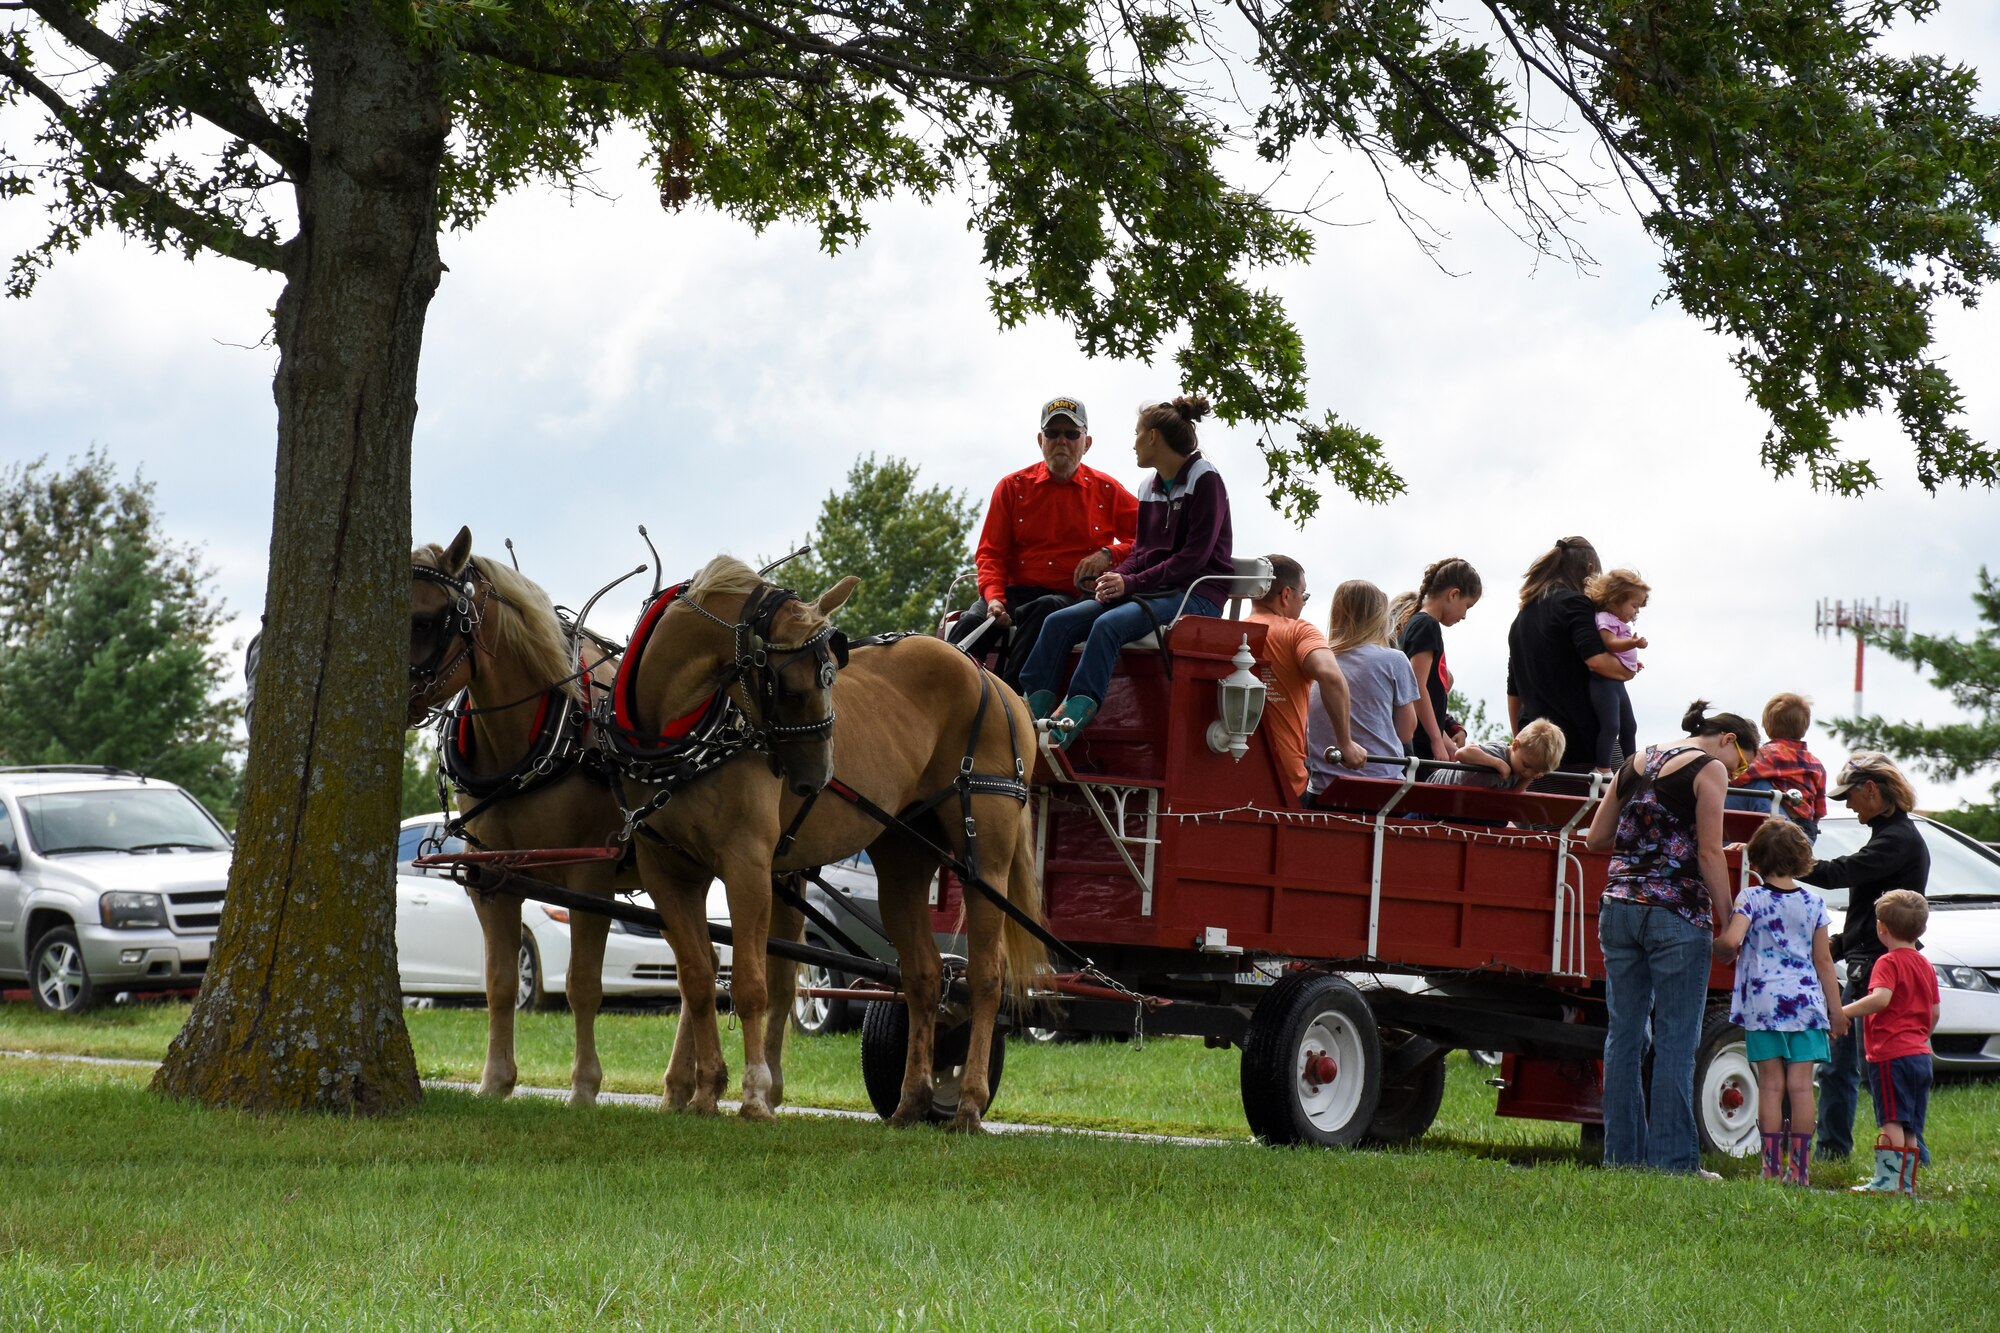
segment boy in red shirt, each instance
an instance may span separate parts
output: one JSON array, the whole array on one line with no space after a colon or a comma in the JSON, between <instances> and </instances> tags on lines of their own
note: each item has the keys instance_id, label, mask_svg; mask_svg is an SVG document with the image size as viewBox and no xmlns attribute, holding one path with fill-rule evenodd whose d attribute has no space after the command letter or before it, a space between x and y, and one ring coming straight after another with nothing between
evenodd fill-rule
<instances>
[{"instance_id":1,"label":"boy in red shirt","mask_svg":"<svg viewBox=\"0 0 2000 1333\"><path fill-rule=\"evenodd\" d=\"M1877 935L1889 951L1874 963L1867 995L1842 1007L1848 1018L1871 1016L1863 1031L1867 1081L1881 1131L1876 1147L1876 1166L1874 1178L1853 1191L1913 1194L1921 1139L1932 1078L1930 1035L1938 1020L1940 995L1935 971L1914 946L1927 927L1928 905L1923 895L1899 888L1880 895L1875 906Z\"/></svg>"}]
</instances>

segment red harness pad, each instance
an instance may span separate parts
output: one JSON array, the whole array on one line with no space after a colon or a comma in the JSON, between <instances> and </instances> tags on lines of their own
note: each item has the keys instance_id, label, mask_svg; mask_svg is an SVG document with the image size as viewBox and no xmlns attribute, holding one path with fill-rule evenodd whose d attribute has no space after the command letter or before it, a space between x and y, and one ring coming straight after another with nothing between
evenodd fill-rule
<instances>
[{"instance_id":1,"label":"red harness pad","mask_svg":"<svg viewBox=\"0 0 2000 1333\"><path fill-rule=\"evenodd\" d=\"M686 584L667 589L646 609L619 664L612 686L614 717L620 728L629 734L637 731L635 698L638 667L645 647L663 614ZM667 723L658 734L663 739L677 739L690 734L714 701L713 694L700 702L694 710Z\"/></svg>"}]
</instances>

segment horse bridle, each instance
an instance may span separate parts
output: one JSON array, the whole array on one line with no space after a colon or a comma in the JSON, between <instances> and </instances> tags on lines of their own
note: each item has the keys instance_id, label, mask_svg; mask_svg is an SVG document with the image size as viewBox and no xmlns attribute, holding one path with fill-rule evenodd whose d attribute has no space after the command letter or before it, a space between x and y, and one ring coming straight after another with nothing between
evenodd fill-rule
<instances>
[{"instance_id":1,"label":"horse bridle","mask_svg":"<svg viewBox=\"0 0 2000 1333\"><path fill-rule=\"evenodd\" d=\"M425 660L410 667L410 698L427 697L439 681L448 678L474 651L477 631L483 619L483 602L475 578L455 576L433 567L412 563L413 578L442 587L449 597L449 608L443 617L432 648ZM476 576L476 566L468 561L466 571ZM455 643L458 651L450 652Z\"/></svg>"},{"instance_id":2,"label":"horse bridle","mask_svg":"<svg viewBox=\"0 0 2000 1333\"><path fill-rule=\"evenodd\" d=\"M783 685L781 671L799 656L811 655L818 665L817 680L820 690L831 690L838 670L848 663L847 637L829 622L799 644L780 647L770 644L771 627L777 613L788 603L803 600L793 591L762 583L745 601L741 615L735 623L721 619L687 595L684 589L674 595L691 609L731 633L735 654L734 668L722 687L741 681L757 704L764 732L773 741L815 740L831 734L837 714L830 702L825 716L808 723L787 724L778 720L777 707L780 696L794 697Z\"/></svg>"}]
</instances>

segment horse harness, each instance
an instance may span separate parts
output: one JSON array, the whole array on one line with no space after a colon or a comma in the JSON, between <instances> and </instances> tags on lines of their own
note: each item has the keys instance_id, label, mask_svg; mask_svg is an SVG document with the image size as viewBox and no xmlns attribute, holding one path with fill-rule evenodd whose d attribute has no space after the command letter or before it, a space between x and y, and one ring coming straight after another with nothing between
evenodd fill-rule
<instances>
[{"instance_id":1,"label":"horse harness","mask_svg":"<svg viewBox=\"0 0 2000 1333\"><path fill-rule=\"evenodd\" d=\"M763 583L746 598L741 614L733 623L713 614L687 594L687 584L679 584L649 599L611 690L594 712L600 749L625 820L617 841L628 842L637 831L665 842L644 822L681 791L744 752L764 753L775 774L780 768L774 747L781 743L830 737L837 714L830 704L825 716L803 723L784 723L778 718L778 702L793 695L782 683L783 668L806 654L817 662L817 688L829 691L850 653L847 638L829 622L797 645L780 647L771 643L771 625L785 604L804 600L790 590ZM652 734L637 728L635 689L639 662L661 617L676 601L731 633L734 663L712 693L691 711ZM657 789L637 808L627 803L621 779Z\"/></svg>"},{"instance_id":2,"label":"horse harness","mask_svg":"<svg viewBox=\"0 0 2000 1333\"><path fill-rule=\"evenodd\" d=\"M577 772L604 786L610 779L601 752L591 739L593 670L598 663L588 662L586 640L604 648L606 657L618 655L619 647L586 632L565 616L561 623L578 665L577 672L521 699L485 708L472 706L469 685L446 707L436 709L439 757L436 783L447 836L461 837L476 847L482 846L466 827L475 817L499 803L535 792ZM412 577L444 588L451 602L438 622L428 657L410 668L410 694L425 695L469 658L477 675L475 651L487 601L502 596L489 582L480 583L476 564L467 562L468 577L456 577L432 566L412 564ZM495 776L473 772L473 716L511 710L532 703L539 705L534 738L526 755L511 769ZM452 813L447 785L473 798L476 804L464 812ZM573 682L580 683L581 701L564 687Z\"/></svg>"}]
</instances>

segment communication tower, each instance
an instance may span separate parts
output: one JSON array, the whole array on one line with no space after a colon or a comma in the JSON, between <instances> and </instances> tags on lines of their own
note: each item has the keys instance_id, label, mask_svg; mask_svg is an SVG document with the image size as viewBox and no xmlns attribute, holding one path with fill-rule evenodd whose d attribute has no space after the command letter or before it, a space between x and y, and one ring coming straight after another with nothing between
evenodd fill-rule
<instances>
[{"instance_id":1,"label":"communication tower","mask_svg":"<svg viewBox=\"0 0 2000 1333\"><path fill-rule=\"evenodd\" d=\"M1859 632L1864 627L1872 629L1907 629L1907 606L1898 600L1885 606L1879 597L1870 605L1857 598L1852 604L1822 599L1816 609L1816 631L1823 636L1831 632L1836 638L1849 630L1855 630L1854 716L1864 716L1863 700L1865 636Z\"/></svg>"}]
</instances>

